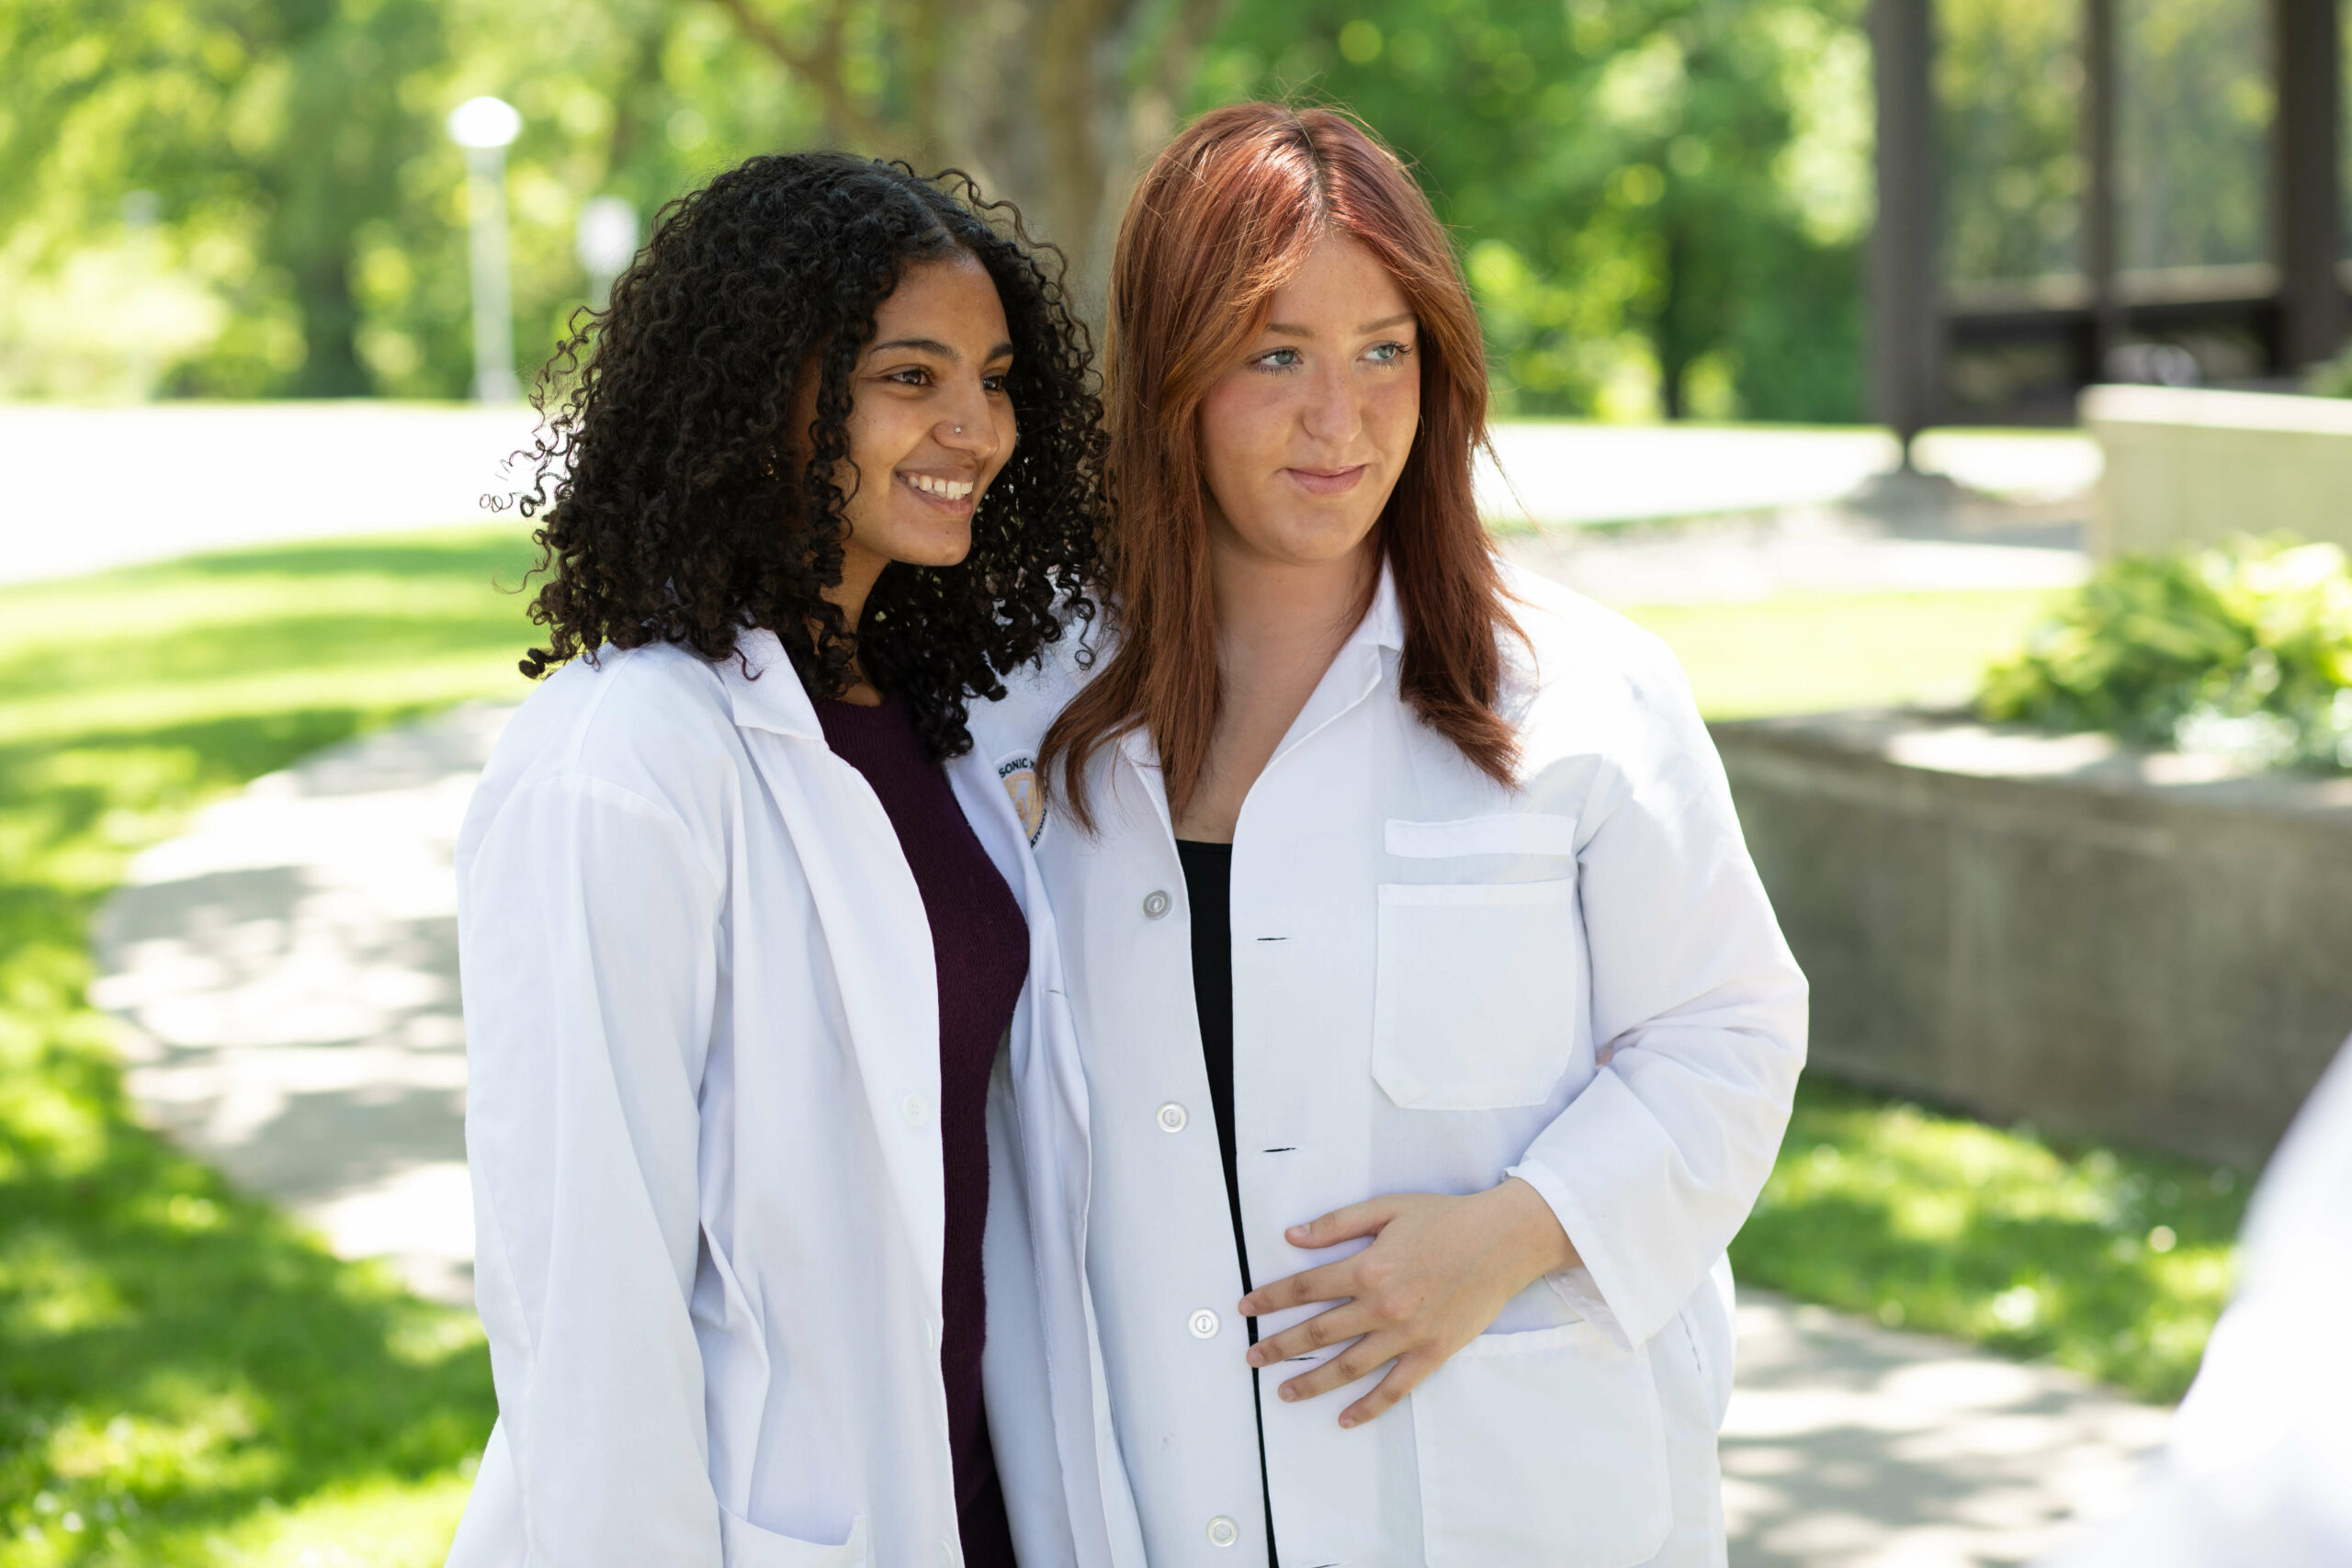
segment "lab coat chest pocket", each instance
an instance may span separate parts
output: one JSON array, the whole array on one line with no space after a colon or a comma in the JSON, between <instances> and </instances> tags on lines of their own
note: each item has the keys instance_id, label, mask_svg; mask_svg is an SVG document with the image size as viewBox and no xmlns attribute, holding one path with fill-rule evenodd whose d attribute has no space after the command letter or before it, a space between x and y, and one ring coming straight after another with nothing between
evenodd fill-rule
<instances>
[{"instance_id":1,"label":"lab coat chest pocket","mask_svg":"<svg viewBox=\"0 0 2352 1568\"><path fill-rule=\"evenodd\" d=\"M1658 1398L1646 1347L1621 1348L1588 1322L1532 1332L1479 1336L1410 1394L1421 1496L1425 1556L1429 1568L1624 1568L1655 1556L1671 1527L1672 1514Z\"/></svg>"},{"instance_id":2,"label":"lab coat chest pocket","mask_svg":"<svg viewBox=\"0 0 2352 1568\"><path fill-rule=\"evenodd\" d=\"M1541 881L1391 883L1379 887L1372 1062L1374 1078L1397 1107L1418 1110L1485 1110L1541 1104L1548 1098L1568 1066L1577 1006L1575 882L1569 875ZM1562 870L1573 871L1572 819L1549 817L1498 817L1442 823L1388 823L1388 852L1412 858L1541 855Z\"/></svg>"}]
</instances>

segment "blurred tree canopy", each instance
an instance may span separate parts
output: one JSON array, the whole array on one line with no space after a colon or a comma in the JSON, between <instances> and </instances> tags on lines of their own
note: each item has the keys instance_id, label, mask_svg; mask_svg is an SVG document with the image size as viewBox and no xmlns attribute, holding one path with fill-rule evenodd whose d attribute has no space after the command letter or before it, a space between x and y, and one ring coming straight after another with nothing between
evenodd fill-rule
<instances>
[{"instance_id":1,"label":"blurred tree canopy","mask_svg":"<svg viewBox=\"0 0 2352 1568\"><path fill-rule=\"evenodd\" d=\"M1487 324L1505 409L1520 412L1851 420L1859 414L1859 246L1871 215L1870 60L1858 0L1299 0L1238 11L1204 70L1202 100L1300 91L1350 104L1410 157L1462 243Z\"/></svg>"},{"instance_id":2,"label":"blurred tree canopy","mask_svg":"<svg viewBox=\"0 0 2352 1568\"><path fill-rule=\"evenodd\" d=\"M1526 413L1848 419L1858 413L1859 244L1871 213L1869 69L1858 0L0 0L0 396L461 396L469 378L461 159L440 129L448 107L481 92L508 97L526 118L509 161L520 369L527 377L587 291L571 230L585 199L617 193L643 212L752 152L827 143L970 168L1095 277L1135 167L1185 113L1245 96L1277 94L1350 105L1409 156L1460 238L1488 329L1503 409Z\"/></svg>"}]
</instances>

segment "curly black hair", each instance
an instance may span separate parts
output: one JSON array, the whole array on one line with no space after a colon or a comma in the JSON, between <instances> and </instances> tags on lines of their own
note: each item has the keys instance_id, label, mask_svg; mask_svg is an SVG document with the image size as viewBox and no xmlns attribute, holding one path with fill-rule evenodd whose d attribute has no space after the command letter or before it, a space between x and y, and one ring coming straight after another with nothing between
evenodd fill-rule
<instances>
[{"instance_id":1,"label":"curly black hair","mask_svg":"<svg viewBox=\"0 0 2352 1568\"><path fill-rule=\"evenodd\" d=\"M1070 622L1090 620L1102 512L1101 407L1088 335L1064 292L1060 253L1032 242L1010 203L991 203L957 170L925 180L910 168L829 152L753 157L662 209L650 241L600 312L583 312L541 378L537 400L547 426L522 457L537 473L517 504L526 517L540 516L538 572L548 574L528 612L549 635L519 666L535 680L569 659L666 640L723 660L747 625L775 631L813 696L836 698L853 681L853 660L875 685L901 697L934 761L968 750L968 702L1002 695L1001 675L1034 659ZM909 267L960 252L977 259L998 288L1015 352L1006 386L1019 423L1017 446L974 514L970 554L952 568L890 564L872 591L855 631L821 592L842 580L845 492L833 479L847 463L852 372L876 332L876 312ZM818 375L814 423L804 433L789 428L804 367Z\"/></svg>"}]
</instances>

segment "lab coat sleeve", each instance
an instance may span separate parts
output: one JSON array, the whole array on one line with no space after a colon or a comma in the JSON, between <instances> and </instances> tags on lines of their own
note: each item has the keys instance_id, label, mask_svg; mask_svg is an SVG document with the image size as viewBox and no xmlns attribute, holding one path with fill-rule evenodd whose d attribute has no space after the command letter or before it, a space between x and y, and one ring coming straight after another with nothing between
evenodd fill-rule
<instances>
[{"instance_id":1,"label":"lab coat sleeve","mask_svg":"<svg viewBox=\"0 0 2352 1568\"><path fill-rule=\"evenodd\" d=\"M460 945L469 1071L467 1135L477 1216L477 1290L522 1518L525 1563L549 1568L718 1568L720 1514L708 1474L703 1364L689 1307L700 1242L698 1091L722 959L723 884L669 808L595 778L560 774L521 788L503 804L465 867Z\"/></svg>"},{"instance_id":2,"label":"lab coat sleeve","mask_svg":"<svg viewBox=\"0 0 2352 1568\"><path fill-rule=\"evenodd\" d=\"M1544 1194L1583 1260L1553 1282L1590 1320L1623 1345L1640 1345L1665 1325L1697 1291L1750 1211L1774 1162L1804 1055L1807 992L1744 844L1723 769L1679 672L1660 650L1658 668L1639 686L1638 721L1589 795L1577 874L1590 962L1590 1011L1600 1066L1596 1077L1537 1138L1513 1171Z\"/></svg>"}]
</instances>

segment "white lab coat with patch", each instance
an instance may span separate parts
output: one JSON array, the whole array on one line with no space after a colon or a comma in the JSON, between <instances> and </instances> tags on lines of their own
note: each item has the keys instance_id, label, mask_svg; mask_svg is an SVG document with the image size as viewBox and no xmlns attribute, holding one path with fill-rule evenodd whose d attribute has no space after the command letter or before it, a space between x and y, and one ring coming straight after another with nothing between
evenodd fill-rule
<instances>
[{"instance_id":1,"label":"white lab coat with patch","mask_svg":"<svg viewBox=\"0 0 2352 1568\"><path fill-rule=\"evenodd\" d=\"M1379 1420L1344 1432L1336 1416L1372 1382L1292 1405L1273 1391L1300 1363L1264 1373L1262 1429L1273 1527L1283 1568L1604 1568L1723 1561L1716 1434L1729 1393L1733 1350L1726 1249L1772 1166L1804 1053L1806 992L1746 851L1721 767L1677 664L1656 638L1565 589L1515 571L1508 579L1533 652L1507 640L1510 676L1502 709L1525 748L1521 789L1499 787L1415 717L1397 693L1402 619L1388 579L1245 800L1234 839L1231 904L1238 1186L1252 1280L1263 1283L1355 1249L1306 1254L1283 1241L1284 1227L1389 1191L1477 1192L1515 1172L1546 1198L1584 1263L1530 1287L1483 1335ZM1035 852L1057 914L1091 1113L1092 1201L1087 1252L1115 1425L1153 1568L1265 1562L1265 1527L1239 1277L1193 992L1186 892L1153 749L1139 732L1099 753L1087 777L1100 832L1089 838L1057 803ZM1010 696L1008 770L1085 678L1065 651ZM1295 1310L1262 1321L1271 1335L1307 1314Z\"/></svg>"},{"instance_id":2,"label":"white lab coat with patch","mask_svg":"<svg viewBox=\"0 0 2352 1568\"><path fill-rule=\"evenodd\" d=\"M468 1137L478 1228L477 1301L489 1337L501 1416L449 1561L453 1568L942 1568L961 1562L940 1348L944 1208L935 974L924 907L886 813L862 776L826 747L812 705L773 635L756 633L718 665L665 644L572 664L549 678L507 728L476 794L458 844L461 957L469 1068ZM996 1460L1023 1568L1142 1568L1136 1525L1111 1432L1080 1265L1087 1174L1085 1091L1061 987L1056 936L1018 807L981 751L947 765L956 795L1027 916L1032 964L991 1091L986 1397Z\"/></svg>"}]
</instances>

